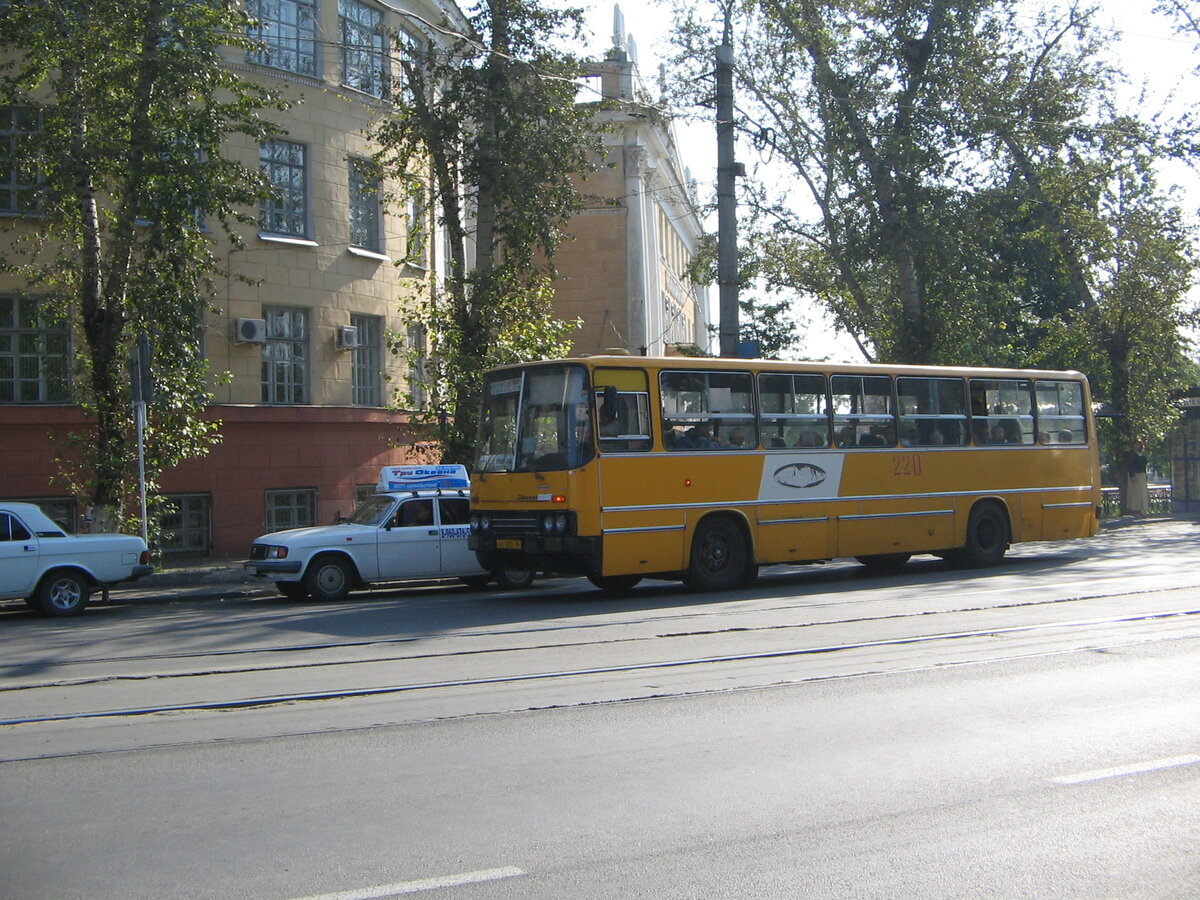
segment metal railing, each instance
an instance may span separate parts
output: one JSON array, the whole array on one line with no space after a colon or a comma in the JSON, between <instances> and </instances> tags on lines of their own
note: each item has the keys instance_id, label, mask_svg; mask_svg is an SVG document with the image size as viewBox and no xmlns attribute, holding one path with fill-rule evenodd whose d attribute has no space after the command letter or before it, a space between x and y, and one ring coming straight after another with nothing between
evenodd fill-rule
<instances>
[{"instance_id":1,"label":"metal railing","mask_svg":"<svg viewBox=\"0 0 1200 900\"><path fill-rule=\"evenodd\" d=\"M1147 514L1154 515L1164 515L1171 514L1173 510L1172 501L1172 486L1168 484L1151 484L1148 489L1150 504ZM1115 518L1121 515L1119 487L1102 487L1102 518Z\"/></svg>"}]
</instances>

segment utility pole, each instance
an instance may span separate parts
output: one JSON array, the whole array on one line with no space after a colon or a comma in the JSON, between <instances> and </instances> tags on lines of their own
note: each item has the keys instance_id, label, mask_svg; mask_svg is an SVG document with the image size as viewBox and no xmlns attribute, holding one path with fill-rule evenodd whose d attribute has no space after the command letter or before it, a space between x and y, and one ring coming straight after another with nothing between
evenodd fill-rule
<instances>
[{"instance_id":1,"label":"utility pole","mask_svg":"<svg viewBox=\"0 0 1200 900\"><path fill-rule=\"evenodd\" d=\"M735 178L744 171L735 161L732 24L732 0L725 5L723 40L716 53L717 206L718 218L718 241L717 276L719 295L719 356L735 358L738 354L739 332L739 279L737 253L737 228Z\"/></svg>"}]
</instances>

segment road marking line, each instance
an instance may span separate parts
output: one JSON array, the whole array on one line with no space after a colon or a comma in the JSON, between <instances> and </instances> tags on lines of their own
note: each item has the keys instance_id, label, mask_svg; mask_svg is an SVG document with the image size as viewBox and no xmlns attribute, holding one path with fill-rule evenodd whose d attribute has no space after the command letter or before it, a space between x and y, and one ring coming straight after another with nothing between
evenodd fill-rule
<instances>
[{"instance_id":1,"label":"road marking line","mask_svg":"<svg viewBox=\"0 0 1200 900\"><path fill-rule=\"evenodd\" d=\"M461 886L525 875L524 871L515 867L501 867L493 869L470 872L419 880L305 897L299 900L376 900L382 898L406 895L443 888Z\"/></svg>"},{"instance_id":2,"label":"road marking line","mask_svg":"<svg viewBox=\"0 0 1200 900\"><path fill-rule=\"evenodd\" d=\"M1157 760L1144 763L1098 770L1070 775L1051 778L1053 782L1066 785L1072 785L1183 766L1200 764L1200 756L1186 755Z\"/></svg>"}]
</instances>

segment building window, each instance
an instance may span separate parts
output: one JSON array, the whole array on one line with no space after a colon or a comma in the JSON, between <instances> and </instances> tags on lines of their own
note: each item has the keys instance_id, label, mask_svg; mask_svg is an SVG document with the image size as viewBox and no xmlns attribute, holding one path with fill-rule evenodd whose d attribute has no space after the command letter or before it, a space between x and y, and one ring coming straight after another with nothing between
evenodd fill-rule
<instances>
[{"instance_id":1,"label":"building window","mask_svg":"<svg viewBox=\"0 0 1200 900\"><path fill-rule=\"evenodd\" d=\"M339 23L341 35L342 70L342 83L346 86L380 98L387 96L389 69L382 15L380 11L354 0L339 0Z\"/></svg>"},{"instance_id":2,"label":"building window","mask_svg":"<svg viewBox=\"0 0 1200 900\"><path fill-rule=\"evenodd\" d=\"M379 180L371 176L365 161L351 159L349 166L349 215L350 243L354 246L380 253L382 246L381 240L380 189Z\"/></svg>"},{"instance_id":3,"label":"building window","mask_svg":"<svg viewBox=\"0 0 1200 900\"><path fill-rule=\"evenodd\" d=\"M36 504L42 511L49 518L66 533L74 533L78 532L78 519L76 502L69 498L55 497L51 498L33 498L22 501Z\"/></svg>"},{"instance_id":4,"label":"building window","mask_svg":"<svg viewBox=\"0 0 1200 900\"><path fill-rule=\"evenodd\" d=\"M32 156L25 144L30 137L41 130L41 111L35 107L9 106L0 108L0 214L25 215L38 213L41 209L41 197L42 175L37 166L30 163Z\"/></svg>"},{"instance_id":5,"label":"building window","mask_svg":"<svg viewBox=\"0 0 1200 900\"><path fill-rule=\"evenodd\" d=\"M424 410L428 405L428 396L426 362L427 346L426 331L423 324L410 324L407 331L408 351L408 370L407 383L413 409Z\"/></svg>"},{"instance_id":6,"label":"building window","mask_svg":"<svg viewBox=\"0 0 1200 900\"><path fill-rule=\"evenodd\" d=\"M262 350L262 402L270 404L300 404L308 402L308 383L309 351L306 313L303 309L267 308L264 312L267 339Z\"/></svg>"},{"instance_id":7,"label":"building window","mask_svg":"<svg viewBox=\"0 0 1200 900\"><path fill-rule=\"evenodd\" d=\"M251 52L248 57L251 62L309 76L316 76L316 0L249 0L247 7L255 21L249 30L250 36L261 43L261 47Z\"/></svg>"},{"instance_id":8,"label":"building window","mask_svg":"<svg viewBox=\"0 0 1200 900\"><path fill-rule=\"evenodd\" d=\"M211 550L211 498L206 494L188 494L184 495L169 495L164 498L164 508L159 520L162 532L161 547L164 553L175 554L207 555Z\"/></svg>"},{"instance_id":9,"label":"building window","mask_svg":"<svg viewBox=\"0 0 1200 900\"><path fill-rule=\"evenodd\" d=\"M266 492L266 516L265 531L275 532L293 528L315 526L315 513L316 491L309 489L304 490L271 490Z\"/></svg>"},{"instance_id":10,"label":"building window","mask_svg":"<svg viewBox=\"0 0 1200 900\"><path fill-rule=\"evenodd\" d=\"M381 338L382 332L380 317L361 315L353 315L350 323L357 329L358 339L357 347L352 351L353 404L360 406L382 406Z\"/></svg>"},{"instance_id":11,"label":"building window","mask_svg":"<svg viewBox=\"0 0 1200 900\"><path fill-rule=\"evenodd\" d=\"M260 228L269 233L299 237L305 237L307 233L307 154L305 145L281 140L272 140L260 145L260 168L274 191L273 198L265 202L260 213Z\"/></svg>"},{"instance_id":12,"label":"building window","mask_svg":"<svg viewBox=\"0 0 1200 900\"><path fill-rule=\"evenodd\" d=\"M68 330L51 319L36 299L22 297L0 296L0 403L54 404L70 402L70 343Z\"/></svg>"},{"instance_id":13,"label":"building window","mask_svg":"<svg viewBox=\"0 0 1200 900\"><path fill-rule=\"evenodd\" d=\"M415 67L421 61L417 58L424 43L419 38L403 28L398 28L394 33L394 44L397 48L402 59L412 63ZM401 66L396 69L397 80L405 91L408 87L407 78Z\"/></svg>"}]
</instances>

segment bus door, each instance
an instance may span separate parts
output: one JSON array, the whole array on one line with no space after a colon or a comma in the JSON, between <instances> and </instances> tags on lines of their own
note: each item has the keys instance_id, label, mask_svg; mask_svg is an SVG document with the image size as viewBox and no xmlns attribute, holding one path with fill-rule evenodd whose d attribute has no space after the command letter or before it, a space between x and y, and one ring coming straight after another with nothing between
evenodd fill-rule
<instances>
[{"instance_id":1,"label":"bus door","mask_svg":"<svg viewBox=\"0 0 1200 900\"><path fill-rule=\"evenodd\" d=\"M623 572L656 572L681 565L683 533L677 506L681 498L672 495L669 486L674 483L663 467L669 464L664 455L653 450L649 377L644 369L599 368L593 372L598 442L600 451L598 484L605 573L616 568Z\"/></svg>"},{"instance_id":2,"label":"bus door","mask_svg":"<svg viewBox=\"0 0 1200 900\"><path fill-rule=\"evenodd\" d=\"M758 535L756 545L759 561L778 562L815 560L829 558L837 548L833 540L842 460L840 453L830 452L830 404L825 375L818 373L771 373L757 374L764 456L757 511Z\"/></svg>"}]
</instances>

